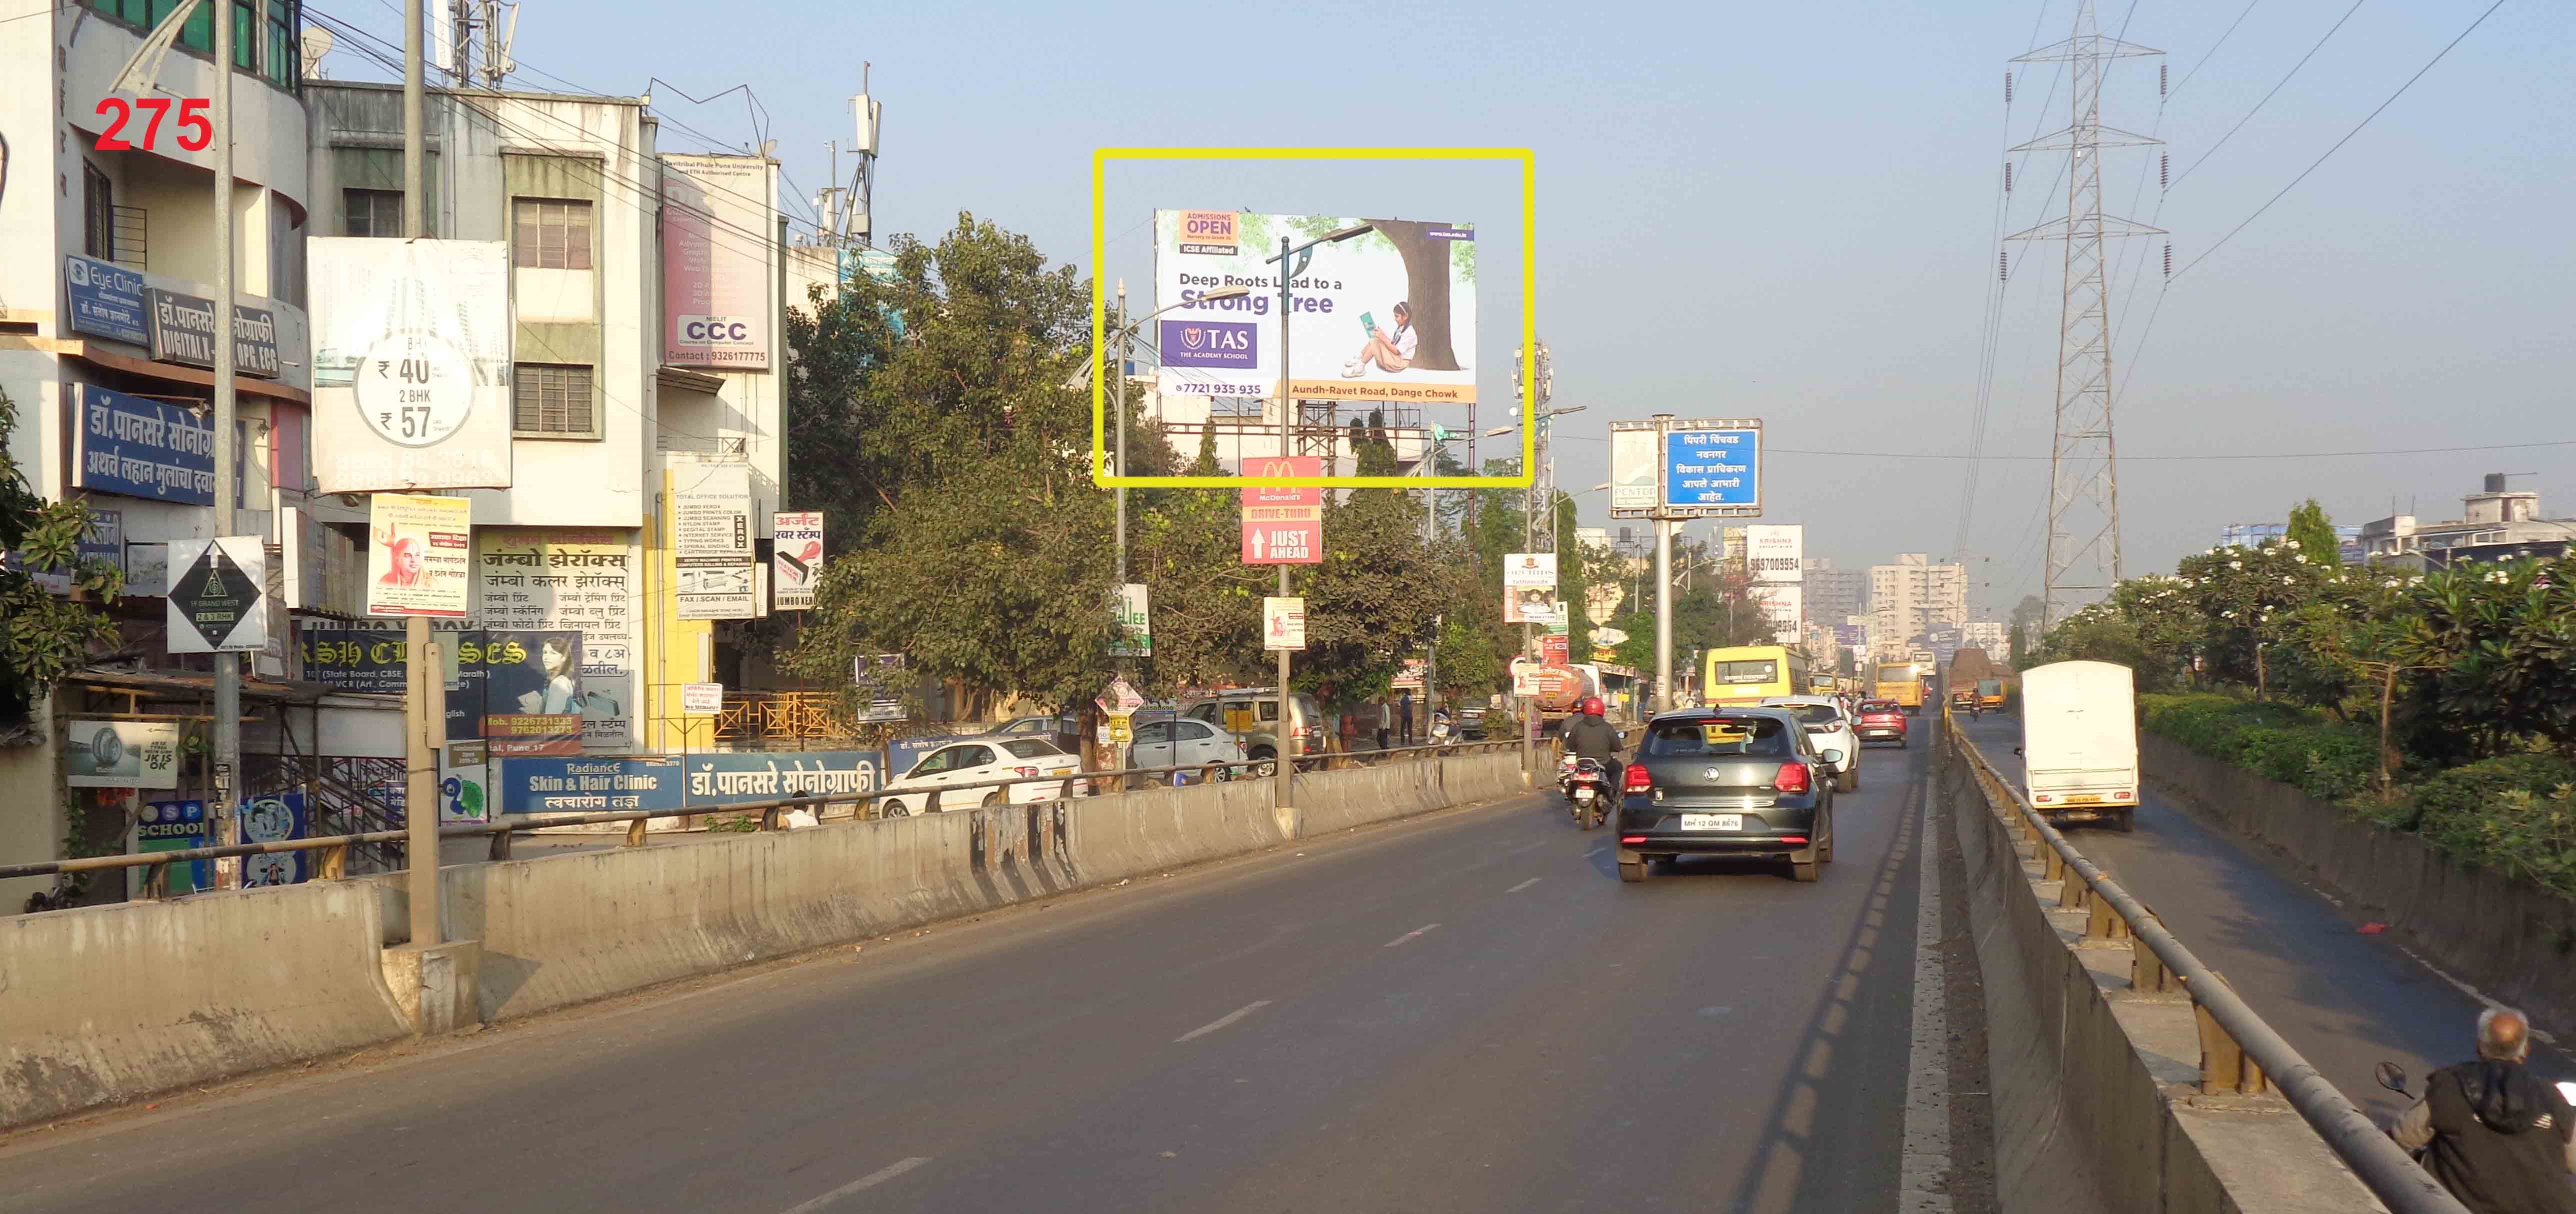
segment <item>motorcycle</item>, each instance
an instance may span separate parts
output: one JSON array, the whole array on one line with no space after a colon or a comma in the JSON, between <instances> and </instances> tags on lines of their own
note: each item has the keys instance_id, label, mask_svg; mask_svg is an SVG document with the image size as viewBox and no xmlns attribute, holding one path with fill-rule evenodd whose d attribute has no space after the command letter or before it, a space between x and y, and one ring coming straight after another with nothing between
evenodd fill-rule
<instances>
[{"instance_id":1,"label":"motorcycle","mask_svg":"<svg viewBox=\"0 0 2576 1214\"><path fill-rule=\"evenodd\" d=\"M1560 761L1559 789L1567 798L1571 815L1580 829L1589 830L1601 826L1606 819L1611 796L1607 771L1597 759L1568 757Z\"/></svg>"},{"instance_id":2,"label":"motorcycle","mask_svg":"<svg viewBox=\"0 0 2576 1214\"><path fill-rule=\"evenodd\" d=\"M2420 1098L2409 1090L2407 1071L2391 1062L2381 1060L2374 1069L2374 1077L2381 1086L2413 1101ZM2561 1081L2554 1084L2561 1096L2571 1104L2576 1104L2576 1082ZM2425 1148L2417 1148L2409 1153L2418 1161L2422 1162Z\"/></svg>"}]
</instances>

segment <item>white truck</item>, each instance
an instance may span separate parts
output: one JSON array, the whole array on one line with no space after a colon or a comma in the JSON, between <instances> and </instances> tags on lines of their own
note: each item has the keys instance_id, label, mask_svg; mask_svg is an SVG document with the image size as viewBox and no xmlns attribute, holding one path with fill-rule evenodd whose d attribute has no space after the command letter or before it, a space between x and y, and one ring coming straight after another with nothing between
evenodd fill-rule
<instances>
[{"instance_id":1,"label":"white truck","mask_svg":"<svg viewBox=\"0 0 2576 1214\"><path fill-rule=\"evenodd\" d=\"M2053 824L2100 821L2124 832L2133 829L2139 783L2133 672L2127 667L2105 662L2071 661L2034 667L2022 673L2022 755L2026 791L2032 806Z\"/></svg>"}]
</instances>

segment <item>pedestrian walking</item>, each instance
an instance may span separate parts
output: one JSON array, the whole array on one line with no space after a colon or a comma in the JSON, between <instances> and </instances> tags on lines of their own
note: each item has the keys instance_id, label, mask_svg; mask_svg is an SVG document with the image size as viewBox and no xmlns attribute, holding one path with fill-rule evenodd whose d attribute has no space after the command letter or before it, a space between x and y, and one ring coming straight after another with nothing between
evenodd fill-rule
<instances>
[{"instance_id":1,"label":"pedestrian walking","mask_svg":"<svg viewBox=\"0 0 2576 1214\"><path fill-rule=\"evenodd\" d=\"M1374 730L1376 749L1382 751L1390 749L1392 737L1392 709L1386 697L1382 695L1371 701L1369 707Z\"/></svg>"},{"instance_id":2,"label":"pedestrian walking","mask_svg":"<svg viewBox=\"0 0 2576 1214\"><path fill-rule=\"evenodd\" d=\"M1415 702L1411 689L1405 689L1398 700L1398 721L1399 735L1403 744L1409 746L1414 745L1416 732L1415 717Z\"/></svg>"}]
</instances>

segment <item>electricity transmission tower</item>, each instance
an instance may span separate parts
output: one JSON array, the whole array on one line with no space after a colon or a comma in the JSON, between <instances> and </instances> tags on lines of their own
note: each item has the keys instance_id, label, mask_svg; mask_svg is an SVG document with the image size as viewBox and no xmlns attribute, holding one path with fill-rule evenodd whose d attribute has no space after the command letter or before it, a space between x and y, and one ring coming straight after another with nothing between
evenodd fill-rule
<instances>
[{"instance_id":1,"label":"electricity transmission tower","mask_svg":"<svg viewBox=\"0 0 2576 1214\"><path fill-rule=\"evenodd\" d=\"M2067 128L2010 150L2016 152L2063 151L2068 154L2065 215L2011 235L2010 239L2064 241L2064 273L2047 541L2043 629L2065 615L2075 601L2106 592L2122 577L2115 445L2113 433L2113 375L2105 241L2162 232L2147 225L2102 214L2100 154L2104 148L2155 145L2162 141L2100 124L2100 90L2106 67L2114 59L2162 55L2157 51L2100 34L2094 0L2079 0L2071 38L2011 60L2016 64L2064 62L2070 83L2071 121Z\"/></svg>"}]
</instances>

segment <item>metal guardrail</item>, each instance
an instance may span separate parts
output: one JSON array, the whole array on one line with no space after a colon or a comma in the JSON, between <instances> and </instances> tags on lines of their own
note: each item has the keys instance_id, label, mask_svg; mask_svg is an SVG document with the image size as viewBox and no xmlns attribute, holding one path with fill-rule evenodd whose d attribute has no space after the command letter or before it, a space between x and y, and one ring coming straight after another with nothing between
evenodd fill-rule
<instances>
[{"instance_id":1,"label":"metal guardrail","mask_svg":"<svg viewBox=\"0 0 2576 1214\"><path fill-rule=\"evenodd\" d=\"M519 832L565 826L628 823L624 846L643 846L649 820L673 818L756 816L758 831L778 830L785 812L856 801L862 815L879 800L928 793L923 812L939 812L942 795L992 789L1006 790L1021 784L1061 784L1056 800L1071 797L1074 783L1089 784L1093 796L1180 783L1176 777L1220 773L1215 779L1267 778L1270 760L1116 769L971 782L920 789L878 789L852 796L805 795L721 806L500 815L490 822L440 826L440 838L491 836L490 859L510 859L510 840ZM156 899L164 893L169 865L200 860L297 851L319 851L318 879L344 879L351 847L406 841L407 831L399 828L341 835L7 865L0 865L0 880L142 867L148 870L141 899ZM1348 762L1366 765L1516 749L1520 743L1484 741L1294 756L1291 771L1313 771Z\"/></svg>"},{"instance_id":2,"label":"metal guardrail","mask_svg":"<svg viewBox=\"0 0 2576 1214\"><path fill-rule=\"evenodd\" d=\"M1945 705L1944 732L1969 763L1990 804L2012 807L2005 819L2017 840L2031 842L2044 867L2043 879L2060 881L2059 908L2086 910L2085 941L2130 943L2133 991L2167 994L2178 989L2192 1000L2202 1053L2200 1090L2205 1094L2278 1092L2394 1214L2468 1214L2464 1207L2267 1023L2216 972L2201 961L2148 908L2081 853L1955 729Z\"/></svg>"}]
</instances>

